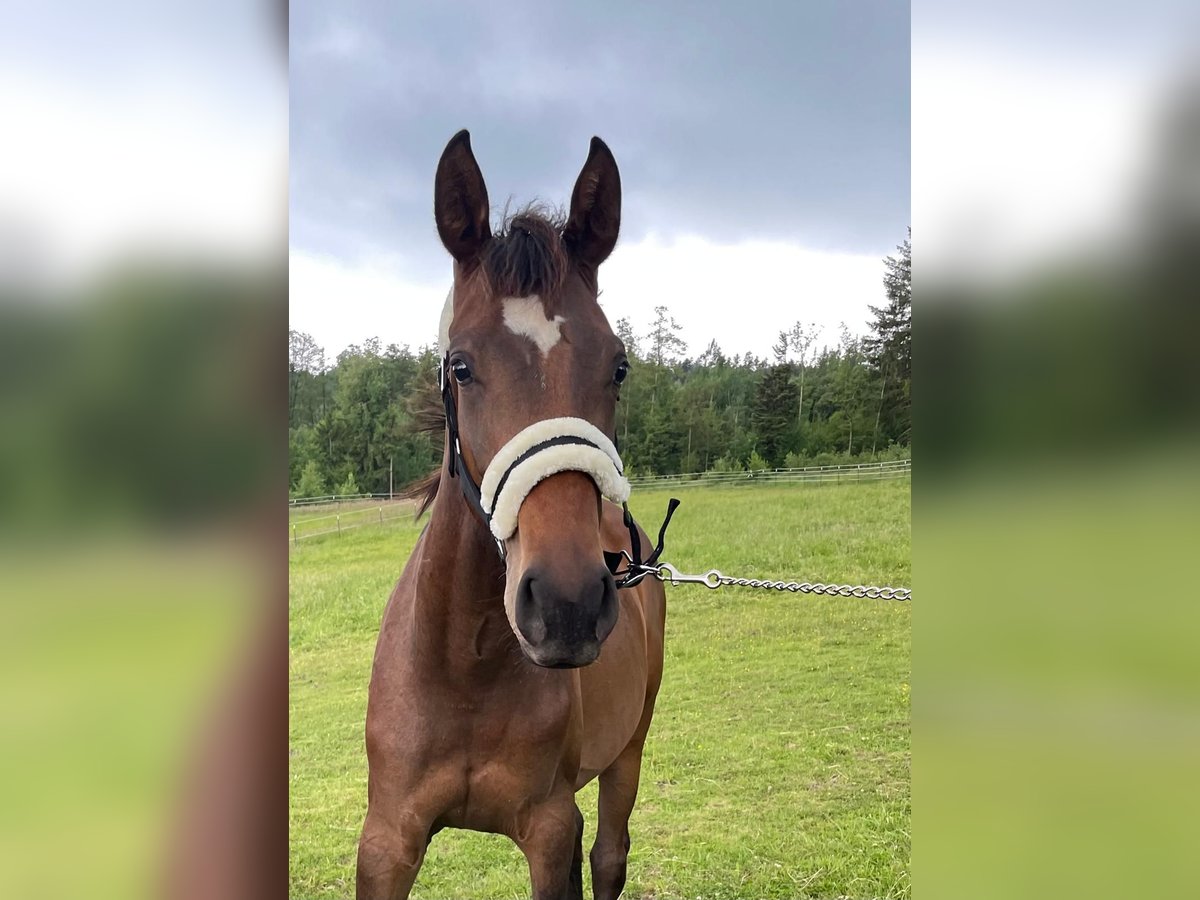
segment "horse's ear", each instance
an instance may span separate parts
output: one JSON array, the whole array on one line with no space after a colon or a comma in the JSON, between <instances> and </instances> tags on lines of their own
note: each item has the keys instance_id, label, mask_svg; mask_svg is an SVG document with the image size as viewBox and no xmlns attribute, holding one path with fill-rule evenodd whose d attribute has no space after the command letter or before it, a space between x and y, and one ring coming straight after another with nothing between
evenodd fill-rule
<instances>
[{"instance_id":1,"label":"horse's ear","mask_svg":"<svg viewBox=\"0 0 1200 900\"><path fill-rule=\"evenodd\" d=\"M589 155L574 187L568 220L563 232L564 239L580 260L595 268L609 256L617 241L620 223L621 199L620 177L615 159L606 144L599 137L592 137Z\"/></svg>"},{"instance_id":2,"label":"horse's ear","mask_svg":"<svg viewBox=\"0 0 1200 900\"><path fill-rule=\"evenodd\" d=\"M435 178L434 212L439 235L444 246L458 262L466 262L475 257L482 246L490 237L488 197L483 177L472 151L468 131L464 129L456 134L448 143L439 161Z\"/></svg>"}]
</instances>

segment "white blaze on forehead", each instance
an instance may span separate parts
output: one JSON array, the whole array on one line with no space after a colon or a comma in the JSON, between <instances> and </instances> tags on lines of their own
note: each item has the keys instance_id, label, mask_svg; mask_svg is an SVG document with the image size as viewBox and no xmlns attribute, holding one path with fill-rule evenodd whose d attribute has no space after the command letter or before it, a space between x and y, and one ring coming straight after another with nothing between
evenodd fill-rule
<instances>
[{"instance_id":1,"label":"white blaze on forehead","mask_svg":"<svg viewBox=\"0 0 1200 900\"><path fill-rule=\"evenodd\" d=\"M449 329L454 317L454 290L452 285L447 296L441 315L439 325L439 348L440 354L444 356L448 352L449 344Z\"/></svg>"},{"instance_id":2,"label":"white blaze on forehead","mask_svg":"<svg viewBox=\"0 0 1200 900\"><path fill-rule=\"evenodd\" d=\"M535 343L543 357L561 340L560 324L567 320L558 314L551 319L547 317L542 301L537 294L520 298L507 298L502 301L504 323L513 333L525 336Z\"/></svg>"}]
</instances>

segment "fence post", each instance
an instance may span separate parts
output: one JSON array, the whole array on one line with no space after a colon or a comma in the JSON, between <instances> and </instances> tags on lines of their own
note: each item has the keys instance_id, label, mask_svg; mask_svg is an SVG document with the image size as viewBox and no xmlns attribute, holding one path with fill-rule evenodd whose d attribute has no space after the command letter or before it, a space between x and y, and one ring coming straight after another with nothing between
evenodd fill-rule
<instances>
[{"instance_id":1,"label":"fence post","mask_svg":"<svg viewBox=\"0 0 1200 900\"><path fill-rule=\"evenodd\" d=\"M340 514L336 514L336 521L337 531L340 535L341 532L340 523Z\"/></svg>"},{"instance_id":2,"label":"fence post","mask_svg":"<svg viewBox=\"0 0 1200 900\"><path fill-rule=\"evenodd\" d=\"M384 507L380 506L378 512L379 510L379 519L381 526L383 523L383 508Z\"/></svg>"},{"instance_id":3,"label":"fence post","mask_svg":"<svg viewBox=\"0 0 1200 900\"><path fill-rule=\"evenodd\" d=\"M292 527L293 533L293 542L294 546L298 546L297 533L297 527L294 523Z\"/></svg>"}]
</instances>

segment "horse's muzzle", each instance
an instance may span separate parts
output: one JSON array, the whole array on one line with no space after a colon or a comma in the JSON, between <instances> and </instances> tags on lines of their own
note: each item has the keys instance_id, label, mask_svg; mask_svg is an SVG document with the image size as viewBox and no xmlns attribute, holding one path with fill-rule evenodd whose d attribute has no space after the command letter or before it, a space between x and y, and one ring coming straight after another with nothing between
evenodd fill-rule
<instances>
[{"instance_id":1,"label":"horse's muzzle","mask_svg":"<svg viewBox=\"0 0 1200 900\"><path fill-rule=\"evenodd\" d=\"M617 589L611 574L605 566L588 567L581 571L572 571L566 575L541 569L526 571L519 584L516 599L515 620L524 644L525 655L537 665L552 668L570 668L588 665L599 656L600 646L615 627L618 611Z\"/></svg>"}]
</instances>

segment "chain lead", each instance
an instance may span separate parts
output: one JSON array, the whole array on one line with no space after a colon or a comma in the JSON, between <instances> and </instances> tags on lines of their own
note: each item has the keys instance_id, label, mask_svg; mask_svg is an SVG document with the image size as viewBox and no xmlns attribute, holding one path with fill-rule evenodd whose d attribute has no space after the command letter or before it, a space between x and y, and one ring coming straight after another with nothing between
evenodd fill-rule
<instances>
[{"instance_id":1,"label":"chain lead","mask_svg":"<svg viewBox=\"0 0 1200 900\"><path fill-rule=\"evenodd\" d=\"M726 576L714 568L703 574L691 575L681 573L670 563L660 563L654 566L642 567L646 573L663 582L674 584L697 583L713 590L723 586L762 588L797 593L903 601L911 600L911 589L901 588L855 585L841 585L805 582L761 580Z\"/></svg>"}]
</instances>

